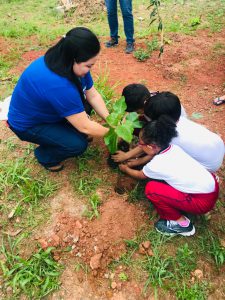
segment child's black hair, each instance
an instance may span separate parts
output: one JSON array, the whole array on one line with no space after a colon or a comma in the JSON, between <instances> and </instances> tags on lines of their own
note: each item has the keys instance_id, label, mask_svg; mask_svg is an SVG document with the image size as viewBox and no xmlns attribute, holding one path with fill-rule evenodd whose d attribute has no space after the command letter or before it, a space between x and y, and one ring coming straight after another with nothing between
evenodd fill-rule
<instances>
[{"instance_id":1,"label":"child's black hair","mask_svg":"<svg viewBox=\"0 0 225 300\"><path fill-rule=\"evenodd\" d=\"M96 35L91 31L87 28L83 27L77 27L72 29L55 45L48 50L45 55L44 59L47 66L50 70L59 75L67 78L76 85L80 94L83 103L85 102L85 98L83 92L81 84L79 79L73 71L73 67L74 63L78 63L85 62L94 57L100 52L100 43Z\"/></svg>"},{"instance_id":2,"label":"child's black hair","mask_svg":"<svg viewBox=\"0 0 225 300\"><path fill-rule=\"evenodd\" d=\"M142 84L138 84L132 83L134 84L130 84L125 87L122 92L122 96L124 96L127 107L126 111L129 112L137 111L138 109L142 109L144 108L144 104L151 96L151 95L147 87Z\"/></svg>"},{"instance_id":3,"label":"child's black hair","mask_svg":"<svg viewBox=\"0 0 225 300\"><path fill-rule=\"evenodd\" d=\"M164 114L170 116L176 123L179 119L181 114L181 104L179 98L174 94L170 92L161 92L150 98L149 101L145 102L144 109L144 114L152 120L157 120L160 116Z\"/></svg>"},{"instance_id":4,"label":"child's black hair","mask_svg":"<svg viewBox=\"0 0 225 300\"><path fill-rule=\"evenodd\" d=\"M165 115L161 115L158 119L158 120L151 121L146 124L141 131L140 136L144 143L149 144L155 144L162 149L168 147L172 139L173 138L177 136L176 125L175 123L169 116Z\"/></svg>"}]
</instances>

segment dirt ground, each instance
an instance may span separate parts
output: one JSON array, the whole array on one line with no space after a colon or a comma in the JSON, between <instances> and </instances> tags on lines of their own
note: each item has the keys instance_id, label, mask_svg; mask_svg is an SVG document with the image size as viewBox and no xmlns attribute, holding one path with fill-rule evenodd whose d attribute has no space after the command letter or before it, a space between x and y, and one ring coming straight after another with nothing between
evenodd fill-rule
<instances>
[{"instance_id":1,"label":"dirt ground","mask_svg":"<svg viewBox=\"0 0 225 300\"><path fill-rule=\"evenodd\" d=\"M61 279L62 285L60 290L48 298L54 300L83 300L96 299L129 300L154 299L153 296L144 297L142 293L143 284L132 281L122 283L118 281L118 273L124 271L124 266L119 266L113 274L108 271L107 267L110 262L118 258L125 250L124 239L132 239L142 227L153 227L147 216L145 205L127 202L127 195L117 195L112 188L117 178L112 178L112 186L108 189L107 194L98 191L101 197L100 218L89 221L81 215L85 206L84 200L74 198L73 190L68 181L68 175L74 167L73 162L67 161L65 170L59 175L50 174L50 176L59 176L64 184L62 189L58 193L50 202L52 215L43 228L39 229L34 233L34 237L43 247L54 246L58 249L55 253L55 259L64 262L66 267ZM217 133L225 140L225 104L217 107L212 104L212 100L216 97L225 94L224 70L225 70L224 50L217 51L214 45L224 42L225 32L211 34L206 31L201 31L195 36L184 36L177 34L170 34L171 45L166 45L162 60L158 59L158 53L154 53L146 62L139 62L132 56L124 53L125 42L121 41L118 47L109 50L104 47L105 38L101 40L102 44L102 50L98 62L92 71L92 75L103 74L106 69L109 73L109 80L112 85L119 82L116 90L120 94L124 86L131 83L145 83L150 90L171 91L178 95L189 116L198 116L195 120ZM20 62L11 72L19 74L28 64L43 53L42 51L32 51L24 53ZM84 271L74 272L74 258L79 258L90 267L91 272L86 275ZM12 134L0 124L1 130L4 134L4 139ZM136 40L136 48L143 46L144 41ZM220 171L221 186L224 186L225 179ZM70 246L72 250L67 253L60 251ZM222 299L220 294L217 298L216 292L211 296L215 299ZM163 299L175 299L172 295ZM224 277L219 281L224 283ZM95 141L96 145L101 142Z\"/></svg>"}]
</instances>

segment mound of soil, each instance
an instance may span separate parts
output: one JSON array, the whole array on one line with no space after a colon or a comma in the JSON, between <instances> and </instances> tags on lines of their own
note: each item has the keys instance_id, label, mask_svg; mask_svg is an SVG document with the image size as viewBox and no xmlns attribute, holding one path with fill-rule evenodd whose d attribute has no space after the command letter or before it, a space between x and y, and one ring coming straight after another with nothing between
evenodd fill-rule
<instances>
[{"instance_id":1,"label":"mound of soil","mask_svg":"<svg viewBox=\"0 0 225 300\"><path fill-rule=\"evenodd\" d=\"M111 261L119 259L120 255L126 251L124 240L134 238L138 229L147 222L146 217L144 212L136 205L128 203L125 199L116 197L111 197L100 207L100 218L90 221L83 219L79 219L64 212L60 214L56 217L56 223L52 231L47 237L39 239L39 242L42 248L46 248L50 246L56 247L58 251L55 252L55 259L60 260L60 250L64 250L69 248L71 249L70 253L72 257L81 257L83 261L89 265L92 270L105 269Z\"/></svg>"},{"instance_id":2,"label":"mound of soil","mask_svg":"<svg viewBox=\"0 0 225 300\"><path fill-rule=\"evenodd\" d=\"M77 17L84 19L88 19L97 17L100 14L98 13L102 11L105 9L104 0L93 0L95 1L87 0L82 0L78 1L72 0L74 1L71 1L75 10L74 12L74 16Z\"/></svg>"}]
</instances>

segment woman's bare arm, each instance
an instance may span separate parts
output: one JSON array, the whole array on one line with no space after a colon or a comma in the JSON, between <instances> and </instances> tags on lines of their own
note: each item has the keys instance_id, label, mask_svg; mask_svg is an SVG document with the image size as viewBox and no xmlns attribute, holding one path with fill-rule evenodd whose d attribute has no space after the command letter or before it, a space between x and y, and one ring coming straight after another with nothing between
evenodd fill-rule
<instances>
[{"instance_id":1,"label":"woman's bare arm","mask_svg":"<svg viewBox=\"0 0 225 300\"><path fill-rule=\"evenodd\" d=\"M96 90L94 86L92 88L86 91L86 96L87 100L91 105L95 111L102 119L106 120L106 118L109 114L108 110L105 104L105 103L102 98L98 91Z\"/></svg>"},{"instance_id":2,"label":"woman's bare arm","mask_svg":"<svg viewBox=\"0 0 225 300\"><path fill-rule=\"evenodd\" d=\"M91 121L87 116L86 112L82 112L80 113L72 115L65 118L79 131L85 134L93 136L97 136L101 137L105 135L109 130L109 129L105 127L94 121Z\"/></svg>"}]
</instances>

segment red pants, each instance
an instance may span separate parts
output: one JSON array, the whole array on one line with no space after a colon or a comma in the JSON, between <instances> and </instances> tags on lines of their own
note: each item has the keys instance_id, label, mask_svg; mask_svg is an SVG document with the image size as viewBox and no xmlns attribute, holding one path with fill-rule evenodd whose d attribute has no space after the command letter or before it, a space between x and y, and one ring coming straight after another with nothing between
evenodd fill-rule
<instances>
[{"instance_id":1,"label":"red pants","mask_svg":"<svg viewBox=\"0 0 225 300\"><path fill-rule=\"evenodd\" d=\"M161 219L172 220L177 220L182 216L182 212L185 212L195 214L203 214L209 212L214 206L218 198L219 190L219 186L217 181L214 176L215 184L215 188L214 192L205 194L190 194L181 192L177 190L168 184L157 181L152 181L148 182L145 188L145 194L148 199L152 202L156 209Z\"/></svg>"}]
</instances>

